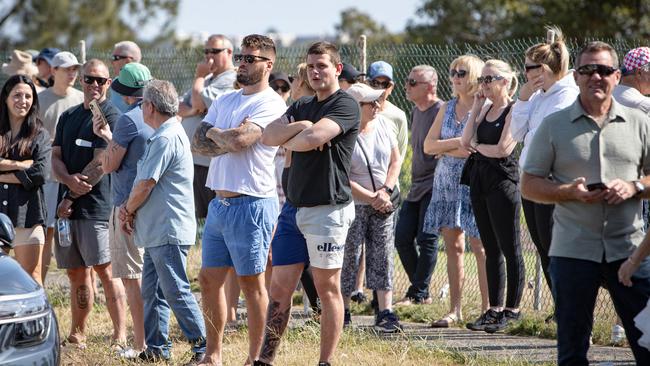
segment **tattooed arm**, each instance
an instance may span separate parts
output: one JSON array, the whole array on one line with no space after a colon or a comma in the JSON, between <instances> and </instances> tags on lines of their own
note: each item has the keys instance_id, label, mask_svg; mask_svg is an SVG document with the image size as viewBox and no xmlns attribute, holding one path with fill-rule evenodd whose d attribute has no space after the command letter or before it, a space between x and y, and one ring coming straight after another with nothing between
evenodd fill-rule
<instances>
[{"instance_id":1,"label":"tattooed arm","mask_svg":"<svg viewBox=\"0 0 650 366\"><path fill-rule=\"evenodd\" d=\"M102 162L101 166L104 174L108 174L117 170L120 166L125 155L126 155L127 149L121 146L117 143L115 141L111 140L105 153L103 155Z\"/></svg>"},{"instance_id":2,"label":"tattooed arm","mask_svg":"<svg viewBox=\"0 0 650 366\"><path fill-rule=\"evenodd\" d=\"M84 181L91 186L95 185L100 181L104 174L102 167L102 162L104 153L105 153L104 149L96 148L94 151L94 156L93 160L86 165L80 174L85 177ZM80 194L73 192L75 191L70 191L70 195L73 199L81 196L84 194Z\"/></svg>"},{"instance_id":3,"label":"tattooed arm","mask_svg":"<svg viewBox=\"0 0 650 366\"><path fill-rule=\"evenodd\" d=\"M228 152L213 141L207 137L207 132L213 128L213 126L203 121L194 134L193 139L191 144L191 148L192 152L211 157L222 155Z\"/></svg>"},{"instance_id":4,"label":"tattooed arm","mask_svg":"<svg viewBox=\"0 0 650 366\"><path fill-rule=\"evenodd\" d=\"M282 336L286 329L290 314L290 306L283 310L280 307L280 303L271 299L268 309L264 341L260 354L259 360L268 364L272 364L274 360Z\"/></svg>"},{"instance_id":5,"label":"tattooed arm","mask_svg":"<svg viewBox=\"0 0 650 366\"><path fill-rule=\"evenodd\" d=\"M238 127L223 130L215 127L211 128L206 132L206 136L227 152L239 152L249 147L261 139L262 132L262 128L256 124L245 118Z\"/></svg>"}]
</instances>

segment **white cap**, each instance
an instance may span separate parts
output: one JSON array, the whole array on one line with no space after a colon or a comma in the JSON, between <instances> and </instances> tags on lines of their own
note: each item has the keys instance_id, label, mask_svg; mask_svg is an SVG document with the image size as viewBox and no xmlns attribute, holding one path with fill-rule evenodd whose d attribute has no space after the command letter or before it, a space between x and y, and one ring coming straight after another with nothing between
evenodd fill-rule
<instances>
[{"instance_id":1,"label":"white cap","mask_svg":"<svg viewBox=\"0 0 650 366\"><path fill-rule=\"evenodd\" d=\"M374 89L366 84L360 83L355 83L345 91L352 96L358 103L367 102L372 102L380 98L384 91L383 89Z\"/></svg>"},{"instance_id":2,"label":"white cap","mask_svg":"<svg viewBox=\"0 0 650 366\"><path fill-rule=\"evenodd\" d=\"M54 67L61 67L66 68L76 66L81 66L77 59L75 55L70 52L66 51L61 51L56 54L52 59L51 66Z\"/></svg>"}]
</instances>

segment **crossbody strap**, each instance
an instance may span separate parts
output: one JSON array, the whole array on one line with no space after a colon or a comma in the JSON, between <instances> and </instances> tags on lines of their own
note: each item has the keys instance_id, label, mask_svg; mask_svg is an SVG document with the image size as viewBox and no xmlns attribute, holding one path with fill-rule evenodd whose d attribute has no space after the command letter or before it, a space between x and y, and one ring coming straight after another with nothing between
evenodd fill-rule
<instances>
[{"instance_id":1,"label":"crossbody strap","mask_svg":"<svg viewBox=\"0 0 650 366\"><path fill-rule=\"evenodd\" d=\"M360 138L357 138L357 142L359 146L361 149L366 161L366 165L370 176L371 182L373 188L373 192L377 191L370 164L369 158L366 151L361 142Z\"/></svg>"}]
</instances>

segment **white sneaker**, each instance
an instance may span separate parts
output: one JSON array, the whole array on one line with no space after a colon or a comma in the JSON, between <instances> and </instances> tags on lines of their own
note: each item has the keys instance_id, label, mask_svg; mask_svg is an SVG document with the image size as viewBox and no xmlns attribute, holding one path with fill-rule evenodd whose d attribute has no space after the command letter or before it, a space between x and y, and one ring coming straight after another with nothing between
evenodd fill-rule
<instances>
[{"instance_id":1,"label":"white sneaker","mask_svg":"<svg viewBox=\"0 0 650 366\"><path fill-rule=\"evenodd\" d=\"M612 326L611 337L611 343L615 345L619 345L623 343L626 339L625 331L623 327L620 325L616 324Z\"/></svg>"},{"instance_id":2,"label":"white sneaker","mask_svg":"<svg viewBox=\"0 0 650 366\"><path fill-rule=\"evenodd\" d=\"M141 353L129 347L123 350L118 354L121 358L128 359L137 359L139 355Z\"/></svg>"}]
</instances>

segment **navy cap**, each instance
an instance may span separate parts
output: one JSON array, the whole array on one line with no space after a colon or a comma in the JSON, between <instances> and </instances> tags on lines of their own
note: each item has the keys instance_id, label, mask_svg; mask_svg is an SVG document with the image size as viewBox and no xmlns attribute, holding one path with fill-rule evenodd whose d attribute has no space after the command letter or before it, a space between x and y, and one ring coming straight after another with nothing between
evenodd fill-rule
<instances>
[{"instance_id":1,"label":"navy cap","mask_svg":"<svg viewBox=\"0 0 650 366\"><path fill-rule=\"evenodd\" d=\"M36 62L40 59L44 59L46 61L50 64L52 64L52 60L55 55L60 52L60 49L56 48L45 48L40 51L40 53L34 58L34 62Z\"/></svg>"}]
</instances>

